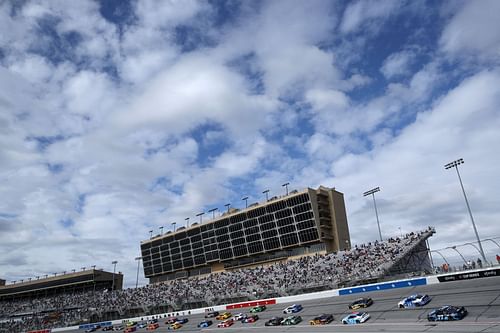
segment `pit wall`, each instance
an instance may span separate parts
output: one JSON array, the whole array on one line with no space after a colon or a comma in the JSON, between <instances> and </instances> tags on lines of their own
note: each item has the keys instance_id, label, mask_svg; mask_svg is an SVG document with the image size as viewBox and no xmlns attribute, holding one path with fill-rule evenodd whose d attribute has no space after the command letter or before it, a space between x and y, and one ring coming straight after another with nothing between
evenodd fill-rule
<instances>
[{"instance_id":1,"label":"pit wall","mask_svg":"<svg viewBox=\"0 0 500 333\"><path fill-rule=\"evenodd\" d=\"M140 321L165 318L175 316L185 316L195 314L202 314L207 312L216 311L236 310L261 305L267 305L291 303L297 303L303 301L357 294L367 292L387 290L442 283L495 276L500 276L500 265L494 267L451 273L408 279L399 280L338 289L292 296L229 304L215 306L208 308L200 308L182 311L165 313L161 314L137 317L99 323L102 327L112 325L123 324L129 321ZM84 325L38 331L31 331L26 333L42 333L61 332L80 329L86 329L96 324L86 324Z\"/></svg>"}]
</instances>

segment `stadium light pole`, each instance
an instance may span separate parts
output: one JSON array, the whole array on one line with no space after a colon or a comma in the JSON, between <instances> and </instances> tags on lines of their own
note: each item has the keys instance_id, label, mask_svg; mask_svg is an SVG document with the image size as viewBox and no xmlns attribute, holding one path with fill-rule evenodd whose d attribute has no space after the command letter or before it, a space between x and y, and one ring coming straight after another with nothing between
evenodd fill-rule
<instances>
[{"instance_id":1,"label":"stadium light pole","mask_svg":"<svg viewBox=\"0 0 500 333\"><path fill-rule=\"evenodd\" d=\"M160 231L160 234L162 237L163 233L163 228L165 227L161 226L159 227Z\"/></svg>"},{"instance_id":2,"label":"stadium light pole","mask_svg":"<svg viewBox=\"0 0 500 333\"><path fill-rule=\"evenodd\" d=\"M467 261L466 260L461 253L457 250L456 246L452 246L450 247L446 247L452 249L458 253L464 262L466 265L467 263Z\"/></svg>"},{"instance_id":3,"label":"stadium light pole","mask_svg":"<svg viewBox=\"0 0 500 333\"><path fill-rule=\"evenodd\" d=\"M402 240L403 237L402 230L400 226L398 228L400 232L400 236Z\"/></svg>"},{"instance_id":4,"label":"stadium light pole","mask_svg":"<svg viewBox=\"0 0 500 333\"><path fill-rule=\"evenodd\" d=\"M227 207L227 211L229 214L230 204L231 203L228 203L223 206Z\"/></svg>"},{"instance_id":5,"label":"stadium light pole","mask_svg":"<svg viewBox=\"0 0 500 333\"><path fill-rule=\"evenodd\" d=\"M173 232L177 231L176 230L175 228L176 222L173 222L171 223L173 227Z\"/></svg>"},{"instance_id":6,"label":"stadium light pole","mask_svg":"<svg viewBox=\"0 0 500 333\"><path fill-rule=\"evenodd\" d=\"M195 215L200 217L200 224L202 224L202 216L206 213L202 212Z\"/></svg>"},{"instance_id":7,"label":"stadium light pole","mask_svg":"<svg viewBox=\"0 0 500 333\"><path fill-rule=\"evenodd\" d=\"M379 234L380 240L383 241L381 232L378 214L377 205L376 207L375 193L380 191L380 189L381 188L377 187L363 193L363 197L364 196L372 195L375 211Z\"/></svg>"},{"instance_id":8,"label":"stadium light pole","mask_svg":"<svg viewBox=\"0 0 500 333\"><path fill-rule=\"evenodd\" d=\"M189 226L190 217L186 217L188 218L185 218L186 224L187 229Z\"/></svg>"},{"instance_id":9,"label":"stadium light pole","mask_svg":"<svg viewBox=\"0 0 500 333\"><path fill-rule=\"evenodd\" d=\"M139 275L140 261L142 258L140 255L139 257L135 257L135 261L136 260L138 264L137 263L137 268L136 283L136 290L138 287L138 279Z\"/></svg>"},{"instance_id":10,"label":"stadium light pole","mask_svg":"<svg viewBox=\"0 0 500 333\"><path fill-rule=\"evenodd\" d=\"M116 263L117 264L118 262L115 260L116 261L112 261L112 263L114 266L113 272L112 283L112 291L114 291L115 281Z\"/></svg>"},{"instance_id":11,"label":"stadium light pole","mask_svg":"<svg viewBox=\"0 0 500 333\"><path fill-rule=\"evenodd\" d=\"M96 266L97 265L93 265L91 266L94 271L96 267Z\"/></svg>"},{"instance_id":12,"label":"stadium light pole","mask_svg":"<svg viewBox=\"0 0 500 333\"><path fill-rule=\"evenodd\" d=\"M285 187L286 191L286 195L287 197L289 193L288 190L288 185L291 183L288 182L283 184L282 183L282 187Z\"/></svg>"},{"instance_id":13,"label":"stadium light pole","mask_svg":"<svg viewBox=\"0 0 500 333\"><path fill-rule=\"evenodd\" d=\"M215 218L215 213L218 209L219 208L215 208L211 209L207 212L211 212L213 216L212 216L214 220Z\"/></svg>"},{"instance_id":14,"label":"stadium light pole","mask_svg":"<svg viewBox=\"0 0 500 333\"><path fill-rule=\"evenodd\" d=\"M149 231L150 235L150 239L152 239L153 231L154 230L151 230Z\"/></svg>"},{"instance_id":15,"label":"stadium light pole","mask_svg":"<svg viewBox=\"0 0 500 333\"><path fill-rule=\"evenodd\" d=\"M269 201L268 198L269 189L267 189L262 192L262 193L266 195L266 202Z\"/></svg>"},{"instance_id":16,"label":"stadium light pole","mask_svg":"<svg viewBox=\"0 0 500 333\"><path fill-rule=\"evenodd\" d=\"M245 198L244 196L241 200L245 201L245 208L248 208L248 198L249 198L247 195Z\"/></svg>"},{"instance_id":17,"label":"stadium light pole","mask_svg":"<svg viewBox=\"0 0 500 333\"><path fill-rule=\"evenodd\" d=\"M473 227L478 244L480 249L480 253L482 257L484 262L487 263L487 260L484 253L480 239L478 233L474 220L470 207L464 188L459 171L458 165L465 163L463 162L465 161L461 158L459 159L451 162L445 165L445 169L447 170L451 168L455 168L461 187L465 200L466 204L470 217Z\"/></svg>"}]
</instances>

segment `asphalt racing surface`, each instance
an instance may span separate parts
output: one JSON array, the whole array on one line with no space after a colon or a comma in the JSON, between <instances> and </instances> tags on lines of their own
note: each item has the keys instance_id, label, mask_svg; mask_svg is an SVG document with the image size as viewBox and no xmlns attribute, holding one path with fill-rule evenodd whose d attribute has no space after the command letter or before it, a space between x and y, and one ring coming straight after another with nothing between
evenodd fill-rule
<instances>
[{"instance_id":1,"label":"asphalt racing surface","mask_svg":"<svg viewBox=\"0 0 500 333\"><path fill-rule=\"evenodd\" d=\"M197 328L197 324L204 319L202 314L186 316L190 321L175 332L248 332L287 332L291 333L328 332L396 332L400 333L415 332L426 332L439 333L443 332L472 333L478 332L485 333L500 333L500 277L489 277L479 279L444 283L382 291L362 293L357 295L328 298L302 302L303 310L296 314L301 316L303 320L300 324L293 326L264 327L264 323L273 316L286 317L282 312L285 307L292 304L279 304L268 306L264 312L258 313L260 319L256 323L244 324L237 322L229 328L217 328L218 321L212 318L214 324L208 328L202 329ZM360 297L371 297L375 304L364 310L372 316L366 323L355 325L341 325L341 319L352 311L348 309L348 304ZM462 320L454 322L428 322L426 317L428 312L443 305L465 306L469 314ZM433 298L426 306L413 309L399 309L397 304L401 299L415 293L426 293ZM334 322L327 325L309 326L309 320L323 313L334 314ZM166 319L161 319L159 328L153 332L138 328L136 332L151 332L164 333L173 331L167 330ZM250 308L240 310L249 314ZM83 332L83 330L74 330L66 332ZM241 311L231 311L233 315Z\"/></svg>"}]
</instances>

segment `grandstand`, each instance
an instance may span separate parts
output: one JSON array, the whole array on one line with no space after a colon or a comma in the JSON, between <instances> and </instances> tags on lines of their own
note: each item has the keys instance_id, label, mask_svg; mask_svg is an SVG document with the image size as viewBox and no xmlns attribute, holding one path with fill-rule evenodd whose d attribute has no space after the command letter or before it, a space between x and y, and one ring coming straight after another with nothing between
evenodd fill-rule
<instances>
[{"instance_id":1,"label":"grandstand","mask_svg":"<svg viewBox=\"0 0 500 333\"><path fill-rule=\"evenodd\" d=\"M15 281L10 284L0 284L0 301L11 301L19 299L30 299L61 294L73 293L89 291L110 290L114 286L115 290L121 290L123 283L123 274L103 271L103 270L90 269L77 272L66 273L59 275L40 277L36 279L29 279L21 281Z\"/></svg>"},{"instance_id":2,"label":"grandstand","mask_svg":"<svg viewBox=\"0 0 500 333\"><path fill-rule=\"evenodd\" d=\"M140 316L163 314L169 312L272 297L296 295L306 292L332 289L340 287L384 280L389 274L424 273L430 270L429 259L423 259L422 248L435 232L433 228L418 232L413 232L402 237L356 245L352 248L330 253L316 254L295 259L254 267L246 267L183 279L177 279L133 289L109 291L77 290L66 289L65 293L49 295L33 294L33 298L0 299L0 332L16 333L34 329L43 329Z\"/></svg>"},{"instance_id":3,"label":"grandstand","mask_svg":"<svg viewBox=\"0 0 500 333\"><path fill-rule=\"evenodd\" d=\"M240 210L234 209L211 221L201 224L194 224L188 228L183 228L141 242L141 248L145 277L149 278L152 283L218 272L245 266L256 265L266 262L274 262L292 257L316 253L331 253L350 248L350 239L343 194L332 188L321 186L317 189L308 188L302 191L293 191L286 196L269 198L266 202L250 204L247 208Z\"/></svg>"}]
</instances>

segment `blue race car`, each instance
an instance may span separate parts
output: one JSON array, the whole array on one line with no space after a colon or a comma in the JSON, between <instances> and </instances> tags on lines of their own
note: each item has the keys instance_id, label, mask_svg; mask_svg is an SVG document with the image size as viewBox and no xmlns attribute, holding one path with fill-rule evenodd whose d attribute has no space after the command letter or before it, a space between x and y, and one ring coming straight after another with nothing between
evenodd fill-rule
<instances>
[{"instance_id":1,"label":"blue race car","mask_svg":"<svg viewBox=\"0 0 500 333\"><path fill-rule=\"evenodd\" d=\"M447 305L441 307L430 312L427 316L428 321L443 321L460 320L464 318L467 314L467 310L463 307L458 307Z\"/></svg>"},{"instance_id":2,"label":"blue race car","mask_svg":"<svg viewBox=\"0 0 500 333\"><path fill-rule=\"evenodd\" d=\"M363 323L369 319L370 317L371 316L367 313L365 312L354 312L343 318L342 321L343 324L358 324Z\"/></svg>"},{"instance_id":3,"label":"blue race car","mask_svg":"<svg viewBox=\"0 0 500 333\"><path fill-rule=\"evenodd\" d=\"M198 324L198 328L206 328L212 325L213 324L212 320L205 320L203 321Z\"/></svg>"},{"instance_id":4,"label":"blue race car","mask_svg":"<svg viewBox=\"0 0 500 333\"><path fill-rule=\"evenodd\" d=\"M426 294L422 295L418 294L416 294L405 298L398 303L398 307L401 308L410 308L414 307L423 306L427 304L431 301L431 298Z\"/></svg>"},{"instance_id":5,"label":"blue race car","mask_svg":"<svg viewBox=\"0 0 500 333\"><path fill-rule=\"evenodd\" d=\"M184 324L188 322L190 320L187 318L180 318L176 320L177 323Z\"/></svg>"},{"instance_id":6,"label":"blue race car","mask_svg":"<svg viewBox=\"0 0 500 333\"><path fill-rule=\"evenodd\" d=\"M293 305L288 307L283 310L283 313L287 314L300 312L303 309L301 305L299 304L293 304Z\"/></svg>"}]
</instances>

